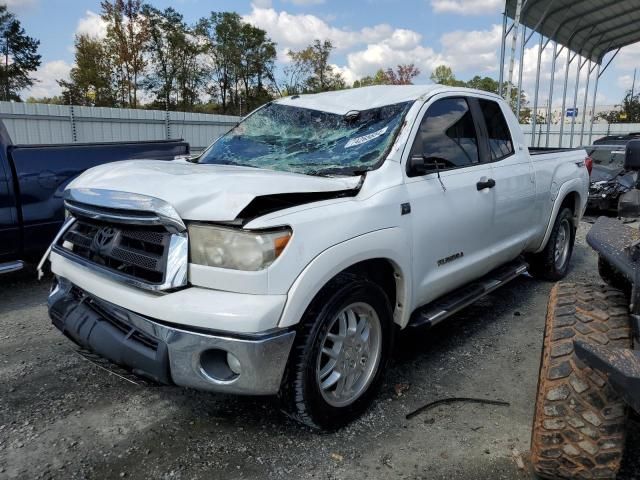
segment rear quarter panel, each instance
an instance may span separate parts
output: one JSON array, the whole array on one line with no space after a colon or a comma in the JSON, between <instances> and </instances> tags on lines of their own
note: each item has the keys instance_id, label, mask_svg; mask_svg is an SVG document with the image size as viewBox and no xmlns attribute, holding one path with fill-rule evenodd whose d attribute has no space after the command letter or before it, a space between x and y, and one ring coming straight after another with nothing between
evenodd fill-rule
<instances>
[{"instance_id":1,"label":"rear quarter panel","mask_svg":"<svg viewBox=\"0 0 640 480\"><path fill-rule=\"evenodd\" d=\"M574 209L576 224L581 219L588 196L589 180L589 174L583 164L587 155L585 150L581 149L559 151L531 155L534 168L536 183L536 224L540 227L526 247L528 251L539 251L544 248L554 222L562 203L567 196L573 193L577 193L577 200Z\"/></svg>"}]
</instances>

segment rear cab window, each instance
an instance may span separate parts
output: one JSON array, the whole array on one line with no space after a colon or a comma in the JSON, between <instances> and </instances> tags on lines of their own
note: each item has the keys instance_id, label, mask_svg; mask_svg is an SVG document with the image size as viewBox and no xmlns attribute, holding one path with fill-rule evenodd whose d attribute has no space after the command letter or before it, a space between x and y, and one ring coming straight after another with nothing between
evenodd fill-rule
<instances>
[{"instance_id":1,"label":"rear cab window","mask_svg":"<svg viewBox=\"0 0 640 480\"><path fill-rule=\"evenodd\" d=\"M490 157L491 161L498 161L511 155L515 152L509 128L501 108L497 102L484 99L478 99L481 111L486 125Z\"/></svg>"}]
</instances>

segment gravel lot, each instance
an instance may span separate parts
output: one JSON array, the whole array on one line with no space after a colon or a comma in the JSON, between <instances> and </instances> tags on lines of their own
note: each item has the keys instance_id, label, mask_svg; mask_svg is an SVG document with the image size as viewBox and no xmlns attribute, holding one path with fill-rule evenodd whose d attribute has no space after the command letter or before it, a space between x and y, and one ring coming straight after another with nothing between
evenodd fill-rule
<instances>
[{"instance_id":1,"label":"gravel lot","mask_svg":"<svg viewBox=\"0 0 640 480\"><path fill-rule=\"evenodd\" d=\"M0 278L0 478L103 478L262 479L267 478L370 479L421 478L498 479L531 478L527 462L531 421L547 298L551 285L523 277L467 309L436 329L400 337L392 367L376 403L363 418L337 433L321 435L302 428L281 415L273 398L241 398L197 392L174 387L136 385L101 369L75 353L71 343L51 326L46 310L47 280L40 284L24 273ZM569 280L574 281L597 281L596 257L583 241L590 224L581 225ZM511 402L509 407L460 403L441 406L406 421L405 415L428 402L451 396L496 399ZM626 461L621 478L629 479L640 473L640 437L637 433L629 438Z\"/></svg>"}]
</instances>

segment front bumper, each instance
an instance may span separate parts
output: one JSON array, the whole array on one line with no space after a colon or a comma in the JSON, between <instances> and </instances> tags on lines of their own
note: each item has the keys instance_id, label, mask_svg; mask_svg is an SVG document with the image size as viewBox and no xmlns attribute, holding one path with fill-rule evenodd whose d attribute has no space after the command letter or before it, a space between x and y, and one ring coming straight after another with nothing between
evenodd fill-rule
<instances>
[{"instance_id":1,"label":"front bumper","mask_svg":"<svg viewBox=\"0 0 640 480\"><path fill-rule=\"evenodd\" d=\"M245 334L236 336L225 333L220 334L201 329L193 330L183 326L178 327L142 316L91 295L79 288L63 277L57 277L48 301L49 313L54 325L76 343L97 353L113 362L130 369L135 373L166 384L173 384L202 390L251 395L270 395L278 392L295 334L292 330L275 330L259 334Z\"/></svg>"}]
</instances>

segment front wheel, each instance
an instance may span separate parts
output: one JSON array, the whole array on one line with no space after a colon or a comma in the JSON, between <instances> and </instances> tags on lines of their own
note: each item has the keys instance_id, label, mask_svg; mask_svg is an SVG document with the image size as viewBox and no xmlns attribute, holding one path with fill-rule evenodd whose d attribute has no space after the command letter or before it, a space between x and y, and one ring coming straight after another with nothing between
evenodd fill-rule
<instances>
[{"instance_id":1,"label":"front wheel","mask_svg":"<svg viewBox=\"0 0 640 480\"><path fill-rule=\"evenodd\" d=\"M537 278L554 281L560 280L567 274L575 240L575 229L573 221L573 214L570 208L562 208L558 214L546 246L541 252L527 256L527 260L529 264L529 273L533 276Z\"/></svg>"},{"instance_id":2,"label":"front wheel","mask_svg":"<svg viewBox=\"0 0 640 480\"><path fill-rule=\"evenodd\" d=\"M384 291L376 284L356 275L343 273L338 276L317 295L303 317L289 361L279 396L285 413L299 422L320 430L334 430L357 418L371 403L378 388L392 348L394 336L394 326L389 302Z\"/></svg>"}]
</instances>

